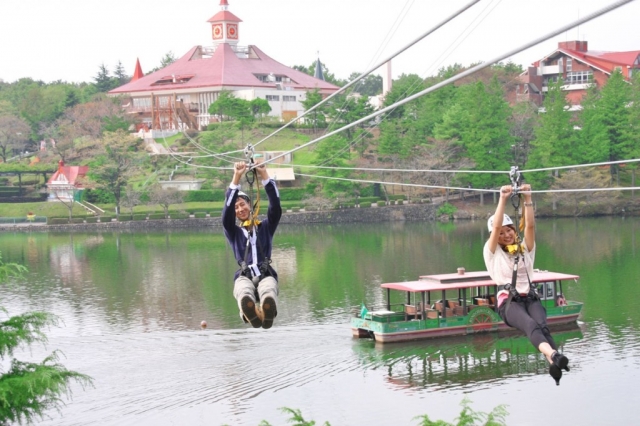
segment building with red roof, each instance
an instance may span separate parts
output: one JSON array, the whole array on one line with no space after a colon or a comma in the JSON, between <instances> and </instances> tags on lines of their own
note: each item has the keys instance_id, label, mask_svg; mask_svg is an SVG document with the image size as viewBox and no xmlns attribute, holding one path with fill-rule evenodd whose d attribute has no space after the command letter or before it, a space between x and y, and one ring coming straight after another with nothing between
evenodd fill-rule
<instances>
[{"instance_id":1,"label":"building with red roof","mask_svg":"<svg viewBox=\"0 0 640 426\"><path fill-rule=\"evenodd\" d=\"M526 71L521 74L521 82L516 88L515 100L520 101L532 101L541 106L549 85L561 78L564 83L563 89L567 94L567 101L573 105L579 106L590 85L595 84L602 87L614 71L619 70L627 81L631 79L633 73L640 73L640 50L625 52L605 52L588 50L588 41L570 41L558 43L558 48L550 54L532 64Z\"/></svg>"},{"instance_id":2,"label":"building with red roof","mask_svg":"<svg viewBox=\"0 0 640 426\"><path fill-rule=\"evenodd\" d=\"M298 116L305 110L300 102L306 99L306 92L316 90L326 96L338 90L337 86L286 66L270 57L255 45L239 46L240 19L228 10L228 0L220 0L221 10L207 21L211 25L213 46L195 46L180 58L164 68L147 75L139 75L137 62L135 77L128 83L109 92L110 95L119 95L127 98L123 103L127 111L138 116L138 121L156 130L187 128L201 128L218 119L208 113L209 106L218 98L221 91L231 91L235 96L249 101L258 98L266 99L272 109L270 115L289 120Z\"/></svg>"},{"instance_id":3,"label":"building with red roof","mask_svg":"<svg viewBox=\"0 0 640 426\"><path fill-rule=\"evenodd\" d=\"M47 182L47 187L49 194L48 201L73 201L76 195L83 186L80 180L85 177L89 169L89 166L65 166L64 161L60 160L58 169Z\"/></svg>"}]
</instances>

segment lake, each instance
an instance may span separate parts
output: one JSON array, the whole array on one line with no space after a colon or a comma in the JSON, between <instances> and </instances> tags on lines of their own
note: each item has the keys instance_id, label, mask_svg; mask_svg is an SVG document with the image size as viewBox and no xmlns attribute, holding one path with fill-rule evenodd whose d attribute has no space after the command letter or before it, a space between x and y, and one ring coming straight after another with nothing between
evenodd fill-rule
<instances>
[{"instance_id":1,"label":"lake","mask_svg":"<svg viewBox=\"0 0 640 426\"><path fill-rule=\"evenodd\" d=\"M543 357L520 335L486 335L385 345L352 338L348 319L362 304L375 305L385 301L380 282L414 280L420 275L484 269L481 251L488 235L485 221L454 223L391 223L279 227L272 258L280 276L280 300L274 328L266 331L242 324L232 292L232 277L237 267L220 228L145 232L61 233L0 233L0 249L4 261L24 264L30 270L25 280L0 285L0 304L11 314L42 309L59 315L62 324L49 330L49 344L15 352L18 360L39 362L56 348L64 352L60 362L70 369L93 376L95 386L84 389L76 385L60 412L52 411L38 425L258 425L263 419L274 425L285 425L290 417L281 407L299 409L305 419L335 425L416 425L415 416L426 414L433 420L455 421L465 396L475 411L488 412L501 403L508 405L508 425L631 424L636 417L631 408L640 401L634 382L640 377L640 315L636 302L640 273L640 218L602 218L594 219L538 219L536 268L581 275L580 282L562 286L568 299L586 303L577 325L553 334L570 360L571 369L556 387Z\"/></svg>"}]
</instances>

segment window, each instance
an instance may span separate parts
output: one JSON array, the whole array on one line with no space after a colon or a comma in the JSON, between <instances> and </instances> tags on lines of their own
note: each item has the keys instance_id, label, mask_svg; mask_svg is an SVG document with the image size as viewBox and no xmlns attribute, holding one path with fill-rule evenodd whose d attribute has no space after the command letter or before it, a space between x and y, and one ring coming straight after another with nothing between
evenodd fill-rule
<instances>
[{"instance_id":1,"label":"window","mask_svg":"<svg viewBox=\"0 0 640 426\"><path fill-rule=\"evenodd\" d=\"M586 84L591 82L593 77L593 71L577 71L575 72L567 72L565 83L568 84Z\"/></svg>"},{"instance_id":2,"label":"window","mask_svg":"<svg viewBox=\"0 0 640 426\"><path fill-rule=\"evenodd\" d=\"M561 58L559 59L558 60L558 71L561 75L562 74L564 73L563 64L563 59Z\"/></svg>"},{"instance_id":3,"label":"window","mask_svg":"<svg viewBox=\"0 0 640 426\"><path fill-rule=\"evenodd\" d=\"M296 101L296 97L295 96L291 96L283 95L283 101L288 102L292 102Z\"/></svg>"},{"instance_id":4,"label":"window","mask_svg":"<svg viewBox=\"0 0 640 426\"><path fill-rule=\"evenodd\" d=\"M572 58L567 58L566 61L566 70L567 72L571 72L572 70Z\"/></svg>"},{"instance_id":5,"label":"window","mask_svg":"<svg viewBox=\"0 0 640 426\"><path fill-rule=\"evenodd\" d=\"M269 101L278 101L280 100L280 96L278 95L266 95L266 100Z\"/></svg>"},{"instance_id":6,"label":"window","mask_svg":"<svg viewBox=\"0 0 640 426\"><path fill-rule=\"evenodd\" d=\"M165 76L161 78L155 82L150 85L154 86L162 85L177 84L182 84L188 82L194 75L172 75L170 76Z\"/></svg>"}]
</instances>

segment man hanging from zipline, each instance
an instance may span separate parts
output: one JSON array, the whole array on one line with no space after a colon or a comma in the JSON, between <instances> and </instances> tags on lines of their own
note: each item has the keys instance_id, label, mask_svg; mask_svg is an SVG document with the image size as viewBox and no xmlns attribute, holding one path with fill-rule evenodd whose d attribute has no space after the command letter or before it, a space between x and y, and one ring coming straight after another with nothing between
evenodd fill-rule
<instances>
[{"instance_id":1,"label":"man hanging from zipline","mask_svg":"<svg viewBox=\"0 0 640 426\"><path fill-rule=\"evenodd\" d=\"M272 241L282 214L279 193L274 180L270 179L264 165L256 166L252 163L236 162L232 181L226 193L222 215L222 219L225 235L233 250L235 258L240 266L234 277L234 296L238 302L241 317L244 322L248 322L255 328L261 327L267 329L271 327L277 314L277 297L279 292L276 272L271 266ZM257 192L256 203L252 205L250 196L241 191L240 179L246 173L251 193L255 179L259 176L266 192L269 203L266 220L261 221L256 218L259 212L259 188ZM241 225L235 224L237 218Z\"/></svg>"}]
</instances>

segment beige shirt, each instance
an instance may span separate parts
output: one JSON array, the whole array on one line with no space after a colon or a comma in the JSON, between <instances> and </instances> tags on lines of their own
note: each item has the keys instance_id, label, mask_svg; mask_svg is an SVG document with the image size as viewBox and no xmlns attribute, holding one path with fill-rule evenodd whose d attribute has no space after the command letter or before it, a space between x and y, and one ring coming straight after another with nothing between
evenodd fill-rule
<instances>
[{"instance_id":1,"label":"beige shirt","mask_svg":"<svg viewBox=\"0 0 640 426\"><path fill-rule=\"evenodd\" d=\"M499 244L496 248L495 253L491 253L487 242L484 247L483 252L484 259L487 270L490 276L498 285L511 284L515 256L508 253L503 250ZM524 250L524 256L519 259L516 286L517 293L529 293L529 280L533 278L533 267L535 256L535 246L529 253L525 243ZM508 292L502 290L499 294Z\"/></svg>"}]
</instances>

